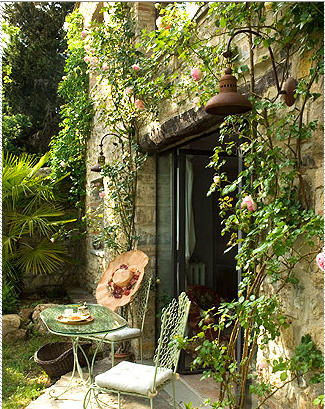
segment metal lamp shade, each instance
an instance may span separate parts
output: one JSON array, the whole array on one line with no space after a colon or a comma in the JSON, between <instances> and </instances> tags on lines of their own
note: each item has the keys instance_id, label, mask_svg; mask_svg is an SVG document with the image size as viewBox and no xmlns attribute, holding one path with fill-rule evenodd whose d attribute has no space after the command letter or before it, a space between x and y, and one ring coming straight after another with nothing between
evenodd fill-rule
<instances>
[{"instance_id":1,"label":"metal lamp shade","mask_svg":"<svg viewBox=\"0 0 325 409\"><path fill-rule=\"evenodd\" d=\"M244 96L237 93L237 81L235 77L231 75L232 71L230 67L225 70L225 74L220 80L220 93L211 98L207 103L204 109L208 114L222 116L233 115L238 114L242 114L251 110L252 106L251 102Z\"/></svg>"},{"instance_id":2,"label":"metal lamp shade","mask_svg":"<svg viewBox=\"0 0 325 409\"><path fill-rule=\"evenodd\" d=\"M101 166L105 163L105 157L102 152L102 149L98 158L98 163L96 164L92 167L91 166L91 171L96 172L101 172L102 168Z\"/></svg>"},{"instance_id":3,"label":"metal lamp shade","mask_svg":"<svg viewBox=\"0 0 325 409\"><path fill-rule=\"evenodd\" d=\"M91 171L96 172L101 172L102 169L100 164L98 162L97 164L91 167Z\"/></svg>"}]
</instances>

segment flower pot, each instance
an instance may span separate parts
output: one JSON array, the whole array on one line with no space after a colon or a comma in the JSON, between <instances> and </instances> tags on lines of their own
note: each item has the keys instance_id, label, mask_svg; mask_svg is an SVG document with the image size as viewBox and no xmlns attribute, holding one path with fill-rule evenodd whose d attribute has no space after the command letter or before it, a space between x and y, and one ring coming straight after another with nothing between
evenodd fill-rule
<instances>
[{"instance_id":1,"label":"flower pot","mask_svg":"<svg viewBox=\"0 0 325 409\"><path fill-rule=\"evenodd\" d=\"M114 357L115 365L122 361L129 361L133 362L134 361L132 352L128 351L130 352L122 353L115 352Z\"/></svg>"}]
</instances>

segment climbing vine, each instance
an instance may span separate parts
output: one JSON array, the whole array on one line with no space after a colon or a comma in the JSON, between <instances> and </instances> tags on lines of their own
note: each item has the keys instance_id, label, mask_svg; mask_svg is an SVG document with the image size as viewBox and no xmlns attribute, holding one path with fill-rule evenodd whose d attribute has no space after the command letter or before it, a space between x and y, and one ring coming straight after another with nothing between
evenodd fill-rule
<instances>
[{"instance_id":1,"label":"climbing vine","mask_svg":"<svg viewBox=\"0 0 325 409\"><path fill-rule=\"evenodd\" d=\"M189 93L193 99L193 104L203 105L216 92L223 65L221 58L226 39L238 29L255 29L262 37L248 36L247 41L250 45L249 64L240 66L237 62L239 51L233 47L233 65L238 77L250 85L253 110L242 117L228 116L221 125L219 142L209 166L215 170L215 177L208 194L218 192L224 234L230 235L229 248L238 247L237 269L241 271L242 277L237 300L222 303L217 311L207 311L201 323L202 332L183 343L183 348L201 338L193 365L206 367L205 376L213 377L220 385L220 398L212 404L214 408L244 408L246 404L246 385L250 378L255 378L249 390L260 398L259 407L289 382L303 376L310 379L310 384L322 382L323 356L307 333L290 359L267 360L262 354L264 349L293 323L281 297L284 291L299 283L295 272L301 268L307 268L319 251L323 230L323 218L313 211L303 175L302 147L323 125L315 120L305 122L306 105L316 102L321 94L312 91L323 74L322 9L312 4L308 6L296 3L272 3L270 13L266 13L266 5L262 3L213 3L208 6L201 4L201 12L205 14L207 23L216 26L204 38L198 24L186 22L186 13L179 10L179 20L170 17L175 14L175 5L161 11L161 28L155 35L143 33L154 60L161 59L170 63L171 58L177 58L176 65L183 74L174 85L173 97L181 104ZM261 61L269 59L267 48L271 45L282 52L278 66L281 71L281 81L288 76L290 63L296 55L308 55L310 66L309 74L299 82L296 93L299 97L294 110L288 110L277 96L269 98L259 94L254 68L254 48L259 45L266 49ZM244 168L235 181L230 181L223 169L225 155L241 156ZM271 373L279 373L281 386L274 386L270 380L259 378L250 371L257 349L260 353L256 368L270 368ZM229 341L226 345L222 342L222 334L227 327L232 329ZM237 342L242 338L242 355L239 361L236 356ZM170 73L165 82L171 81L174 74ZM205 336L213 331L213 340Z\"/></svg>"},{"instance_id":2,"label":"climbing vine","mask_svg":"<svg viewBox=\"0 0 325 409\"><path fill-rule=\"evenodd\" d=\"M102 167L102 173L107 183L105 187L106 195L104 205L106 220L101 232L101 238L109 249L118 252L134 249L137 239L135 228L135 213L138 172L146 159L146 155L140 152L138 145L138 131L148 117L148 106L140 97L138 80L141 76L141 67L139 63L142 53L136 49L134 41L134 29L131 17L129 4L118 2L101 9L103 13L107 13L108 20L100 24L96 22L82 32L84 49L84 59L88 65L88 74L97 79L90 92L97 110L98 120L109 134L110 138L110 144L113 148ZM109 140L105 140L103 145L108 144Z\"/></svg>"},{"instance_id":3,"label":"climbing vine","mask_svg":"<svg viewBox=\"0 0 325 409\"><path fill-rule=\"evenodd\" d=\"M95 22L81 31L81 20L71 34L70 51L75 47L73 54L81 69L83 89L79 95L75 83L64 82L63 88L72 101L81 101L76 112L86 112L84 125L87 132L76 132L72 112L66 107L66 119L60 140L55 140L56 153L62 148L63 155L56 155L56 169L60 170L62 157L68 160L70 129L83 147L90 128L91 109L85 86L88 73L97 78L90 94L94 100L99 119L107 131L116 135L111 141L116 150L111 152L102 173L108 179L106 204L112 216L102 234L110 248L120 251L133 248L136 242L134 223L137 175L145 160L138 147L139 131L145 124L159 119L160 110L169 102L189 107L202 107L218 90L218 85L225 63L222 56L228 37L239 29L247 28L259 32L261 36L243 35L248 44L248 63L240 65L239 51L234 40L232 64L237 77L249 88L253 110L241 117L227 116L220 128L220 137L209 166L215 170L215 176L208 194L218 194L224 234L230 235L229 248L238 247L237 268L243 275L237 299L222 303L218 310L207 311L201 324L201 330L194 338L179 341L184 348L197 339L201 339L193 365L206 367L205 375L220 383L220 398L211 405L216 408L241 409L245 407L246 386L250 378L256 377L249 391L260 398L257 408L289 382L304 377L311 383L322 382L323 358L309 334L305 334L290 359L269 360L263 356L263 351L293 323L280 295L300 283L296 273L301 268L308 269L319 251L323 230L323 218L314 212L305 181L302 160L302 149L323 126L316 120L306 120L306 108L317 102L320 94L314 90L323 73L323 10L318 3L210 2L197 2L197 14L190 19L182 2L159 8L160 15L156 30L152 32L143 31L141 40L135 36L130 6L124 2L115 2L102 9L109 16L103 24ZM277 65L281 86L290 72L292 61L299 56L310 66L308 74L299 82L296 92L298 99L293 109L288 109L278 97L266 94L255 73L256 63L268 62L268 46L273 47L278 57ZM223 169L225 155L235 155L241 157L244 168L235 181L231 181ZM281 386L274 386L271 381L250 372L257 350L258 354L257 368L260 375L265 368L280 375ZM232 328L229 341L226 345L221 341L224 328ZM239 337L243 340L241 360L237 360L236 347ZM66 71L73 82L76 65L71 65ZM215 333L212 341L206 337L206 331ZM202 20L210 30L202 29Z\"/></svg>"}]
</instances>

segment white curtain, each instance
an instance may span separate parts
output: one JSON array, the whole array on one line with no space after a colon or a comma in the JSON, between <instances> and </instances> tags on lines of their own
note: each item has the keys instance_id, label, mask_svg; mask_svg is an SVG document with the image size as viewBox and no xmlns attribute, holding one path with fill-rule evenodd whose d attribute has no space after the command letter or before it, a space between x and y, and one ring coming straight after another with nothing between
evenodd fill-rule
<instances>
[{"instance_id":1,"label":"white curtain","mask_svg":"<svg viewBox=\"0 0 325 409\"><path fill-rule=\"evenodd\" d=\"M191 155L186 155L186 172L185 195L185 260L187 264L194 250L196 241L193 208L192 203L193 183L194 179L193 166L191 159L194 157Z\"/></svg>"}]
</instances>

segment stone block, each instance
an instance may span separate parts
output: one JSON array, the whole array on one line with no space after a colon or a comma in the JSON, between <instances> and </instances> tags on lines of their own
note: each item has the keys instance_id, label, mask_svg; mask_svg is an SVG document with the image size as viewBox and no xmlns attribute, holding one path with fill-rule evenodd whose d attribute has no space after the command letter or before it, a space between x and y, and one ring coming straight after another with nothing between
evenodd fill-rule
<instances>
[{"instance_id":1,"label":"stone block","mask_svg":"<svg viewBox=\"0 0 325 409\"><path fill-rule=\"evenodd\" d=\"M32 315L32 320L34 323L34 328L41 333L48 333L48 331L45 325L40 317L41 312L45 309L47 308L56 307L59 305L55 304L38 304L40 305L36 306Z\"/></svg>"},{"instance_id":2,"label":"stone block","mask_svg":"<svg viewBox=\"0 0 325 409\"><path fill-rule=\"evenodd\" d=\"M316 189L319 188L324 188L324 170L323 168L319 168L315 170L314 179L314 186Z\"/></svg>"},{"instance_id":3,"label":"stone block","mask_svg":"<svg viewBox=\"0 0 325 409\"><path fill-rule=\"evenodd\" d=\"M307 52L299 61L298 66L298 79L300 79L309 75L310 70L311 66L311 61L308 60L312 57L312 56L311 52Z\"/></svg>"},{"instance_id":4,"label":"stone block","mask_svg":"<svg viewBox=\"0 0 325 409\"><path fill-rule=\"evenodd\" d=\"M32 316L34 309L33 307L27 307L29 308L24 308L20 310L19 315L24 322L28 322L32 317Z\"/></svg>"},{"instance_id":5,"label":"stone block","mask_svg":"<svg viewBox=\"0 0 325 409\"><path fill-rule=\"evenodd\" d=\"M324 191L323 187L321 188L316 189L315 194L315 212L320 215L323 216L324 216Z\"/></svg>"},{"instance_id":6,"label":"stone block","mask_svg":"<svg viewBox=\"0 0 325 409\"><path fill-rule=\"evenodd\" d=\"M2 316L2 335L5 336L10 332L19 328L20 327L21 319L19 315L17 314L7 314Z\"/></svg>"},{"instance_id":7,"label":"stone block","mask_svg":"<svg viewBox=\"0 0 325 409\"><path fill-rule=\"evenodd\" d=\"M282 328L280 332L281 334L281 340L285 349L293 351L295 346L294 341L294 330L293 325L290 325L288 328L284 329Z\"/></svg>"},{"instance_id":8,"label":"stone block","mask_svg":"<svg viewBox=\"0 0 325 409\"><path fill-rule=\"evenodd\" d=\"M141 206L143 207L137 207L136 209L135 222L136 224L147 225L153 225L155 224L156 216L156 212L154 207L147 207Z\"/></svg>"},{"instance_id":9,"label":"stone block","mask_svg":"<svg viewBox=\"0 0 325 409\"><path fill-rule=\"evenodd\" d=\"M20 328L21 323L21 319L19 315L15 314L7 314L2 317L2 337L3 343L7 344L10 343L14 342L17 340L25 339L27 330Z\"/></svg>"},{"instance_id":10,"label":"stone block","mask_svg":"<svg viewBox=\"0 0 325 409\"><path fill-rule=\"evenodd\" d=\"M299 409L311 409L316 407L312 404L313 400L310 396L309 398L305 393L300 393L299 396Z\"/></svg>"},{"instance_id":11,"label":"stone block","mask_svg":"<svg viewBox=\"0 0 325 409\"><path fill-rule=\"evenodd\" d=\"M324 300L323 293L318 293L311 301L312 314L317 318L320 318L324 316Z\"/></svg>"}]
</instances>

